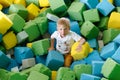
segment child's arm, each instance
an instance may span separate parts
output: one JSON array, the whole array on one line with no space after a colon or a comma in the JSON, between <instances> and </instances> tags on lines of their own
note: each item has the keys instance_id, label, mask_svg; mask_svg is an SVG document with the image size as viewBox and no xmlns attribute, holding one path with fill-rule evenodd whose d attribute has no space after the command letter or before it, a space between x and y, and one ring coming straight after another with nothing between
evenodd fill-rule
<instances>
[{"instance_id":1,"label":"child's arm","mask_svg":"<svg viewBox=\"0 0 120 80\"><path fill-rule=\"evenodd\" d=\"M55 39L54 38L50 40L50 46L49 51L52 50L54 50L54 43Z\"/></svg>"}]
</instances>

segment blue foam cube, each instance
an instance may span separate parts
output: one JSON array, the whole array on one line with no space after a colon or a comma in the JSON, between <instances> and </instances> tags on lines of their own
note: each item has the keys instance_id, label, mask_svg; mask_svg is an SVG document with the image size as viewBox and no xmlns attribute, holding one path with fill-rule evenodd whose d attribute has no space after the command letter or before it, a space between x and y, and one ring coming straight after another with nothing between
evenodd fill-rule
<instances>
[{"instance_id":1,"label":"blue foam cube","mask_svg":"<svg viewBox=\"0 0 120 80\"><path fill-rule=\"evenodd\" d=\"M115 42L119 44L120 44L120 34L118 34L113 40L113 42Z\"/></svg>"},{"instance_id":2,"label":"blue foam cube","mask_svg":"<svg viewBox=\"0 0 120 80\"><path fill-rule=\"evenodd\" d=\"M89 44L91 48L97 49L98 47L98 43L96 39L95 38L93 39L87 40L87 41Z\"/></svg>"},{"instance_id":3,"label":"blue foam cube","mask_svg":"<svg viewBox=\"0 0 120 80\"><path fill-rule=\"evenodd\" d=\"M36 63L41 63L45 65L46 59L46 55L40 55L42 56L37 56L35 57L36 61Z\"/></svg>"},{"instance_id":4,"label":"blue foam cube","mask_svg":"<svg viewBox=\"0 0 120 80\"><path fill-rule=\"evenodd\" d=\"M52 70L57 70L61 67L62 67L64 63L64 59L63 55L59 52L54 50L53 50L49 51L49 52L46 59L46 66L50 68Z\"/></svg>"},{"instance_id":5,"label":"blue foam cube","mask_svg":"<svg viewBox=\"0 0 120 80\"><path fill-rule=\"evenodd\" d=\"M120 6L120 0L114 0L115 7L116 6Z\"/></svg>"},{"instance_id":6,"label":"blue foam cube","mask_svg":"<svg viewBox=\"0 0 120 80\"><path fill-rule=\"evenodd\" d=\"M17 60L11 59L9 66L7 68L8 71L11 71L11 69L17 66L19 66L16 61Z\"/></svg>"}]
</instances>

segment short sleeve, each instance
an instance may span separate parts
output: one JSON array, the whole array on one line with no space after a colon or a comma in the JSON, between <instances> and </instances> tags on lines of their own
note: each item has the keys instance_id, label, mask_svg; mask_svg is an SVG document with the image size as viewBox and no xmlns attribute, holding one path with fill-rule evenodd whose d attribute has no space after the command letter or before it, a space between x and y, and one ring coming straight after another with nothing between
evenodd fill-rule
<instances>
[{"instance_id":1,"label":"short sleeve","mask_svg":"<svg viewBox=\"0 0 120 80\"><path fill-rule=\"evenodd\" d=\"M58 34L58 32L56 30L51 36L51 38L57 38Z\"/></svg>"}]
</instances>

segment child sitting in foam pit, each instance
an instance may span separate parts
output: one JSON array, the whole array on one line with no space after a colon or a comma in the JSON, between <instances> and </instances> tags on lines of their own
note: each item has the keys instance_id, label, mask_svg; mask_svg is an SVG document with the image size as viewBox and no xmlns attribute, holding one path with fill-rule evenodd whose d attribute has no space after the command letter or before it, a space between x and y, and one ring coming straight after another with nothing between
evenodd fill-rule
<instances>
[{"instance_id":1,"label":"child sitting in foam pit","mask_svg":"<svg viewBox=\"0 0 120 80\"><path fill-rule=\"evenodd\" d=\"M65 59L64 66L69 67L73 59L70 53L72 45L76 42L79 42L79 44L76 49L77 51L81 51L82 47L82 45L87 41L85 39L76 33L70 30L70 23L69 19L65 18L60 18L57 22L57 31L54 32L51 36L51 45L49 49L50 50L48 51L53 50L55 49L54 46L55 39L56 39L56 50L57 50L63 54ZM69 60L69 64L68 62Z\"/></svg>"}]
</instances>

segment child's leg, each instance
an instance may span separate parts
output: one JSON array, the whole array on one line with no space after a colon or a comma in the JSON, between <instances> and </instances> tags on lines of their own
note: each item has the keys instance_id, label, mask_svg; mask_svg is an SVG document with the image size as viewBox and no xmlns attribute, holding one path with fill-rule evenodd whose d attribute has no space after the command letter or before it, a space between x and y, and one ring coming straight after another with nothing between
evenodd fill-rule
<instances>
[{"instance_id":1,"label":"child's leg","mask_svg":"<svg viewBox=\"0 0 120 80\"><path fill-rule=\"evenodd\" d=\"M73 60L73 56L72 58L71 54L65 54L64 57L64 66L66 67L70 67L71 64Z\"/></svg>"}]
</instances>

